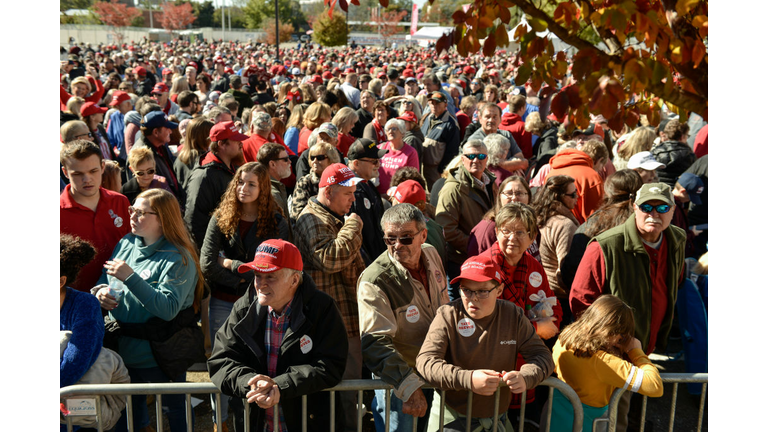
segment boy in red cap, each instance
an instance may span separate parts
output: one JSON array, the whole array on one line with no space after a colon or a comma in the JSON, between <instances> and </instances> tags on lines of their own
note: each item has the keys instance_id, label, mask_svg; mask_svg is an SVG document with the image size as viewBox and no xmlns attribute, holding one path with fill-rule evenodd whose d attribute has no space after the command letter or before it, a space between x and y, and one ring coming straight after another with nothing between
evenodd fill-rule
<instances>
[{"instance_id":1,"label":"boy in red cap","mask_svg":"<svg viewBox=\"0 0 768 432\"><path fill-rule=\"evenodd\" d=\"M536 386L553 371L554 365L551 353L538 336L522 310L513 303L498 299L503 289L500 270L489 257L475 255L462 264L460 275L450 282L460 284L461 298L441 307L431 325L416 361L417 370L428 383L445 390L444 431L462 431L466 429L468 390L474 393L471 411L471 429L475 430L483 424L489 426L496 418L504 430L513 430L506 413L512 393L520 394ZM437 429L440 413L440 396L436 393L433 402L428 430ZM494 395L501 381L506 384L500 388L499 411L493 413ZM514 370L518 352L527 360L519 371Z\"/></svg>"},{"instance_id":2,"label":"boy in red cap","mask_svg":"<svg viewBox=\"0 0 768 432\"><path fill-rule=\"evenodd\" d=\"M347 340L342 319L333 298L316 289L313 279L304 277L302 256L296 246L283 240L266 240L258 246L253 261L239 266L239 272L255 271L254 282L246 294L236 302L228 319L217 333L208 367L212 382L226 395L247 399L248 403L255 403L247 420L251 430L297 430L301 428L302 396L308 395L307 416L313 419L312 425L325 429L329 423L331 412L329 394L319 390L337 385L341 380L346 360ZM273 417L273 406L279 403L278 418ZM338 431L345 423L337 416Z\"/></svg>"}]
</instances>

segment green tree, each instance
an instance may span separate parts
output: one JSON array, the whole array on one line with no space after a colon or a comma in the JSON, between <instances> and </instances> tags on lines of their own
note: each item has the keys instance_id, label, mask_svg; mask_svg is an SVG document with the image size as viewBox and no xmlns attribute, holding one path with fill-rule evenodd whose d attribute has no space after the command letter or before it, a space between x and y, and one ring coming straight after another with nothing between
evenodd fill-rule
<instances>
[{"instance_id":1,"label":"green tree","mask_svg":"<svg viewBox=\"0 0 768 432\"><path fill-rule=\"evenodd\" d=\"M214 18L215 8L213 2L210 0L202 2L194 2L192 3L195 15L197 16L197 20L195 24L199 27L214 27Z\"/></svg>"},{"instance_id":2,"label":"green tree","mask_svg":"<svg viewBox=\"0 0 768 432\"><path fill-rule=\"evenodd\" d=\"M348 35L347 30L346 20L343 14L334 11L330 19L327 12L323 12L314 23L312 37L315 42L323 46L340 46L346 44Z\"/></svg>"},{"instance_id":3,"label":"green tree","mask_svg":"<svg viewBox=\"0 0 768 432\"><path fill-rule=\"evenodd\" d=\"M224 8L225 22L226 27L229 28L230 22L230 15L231 17L231 28L250 28L248 25L247 16L244 10L239 7L234 6ZM221 28L221 17L222 19L221 7L213 13L213 28Z\"/></svg>"},{"instance_id":4,"label":"green tree","mask_svg":"<svg viewBox=\"0 0 768 432\"><path fill-rule=\"evenodd\" d=\"M517 68L515 81L521 83L529 81L536 92L545 83L554 89L565 83L552 99L551 112L561 118L567 115L574 127L585 127L590 121L589 114L601 114L609 120L609 128L618 132L626 124L633 128L644 114L652 126L658 124L662 102L685 121L688 112L695 112L708 119L708 0L595 0L569 1L543 0L539 2L524 0L475 0L466 14L461 8L453 14L454 31L439 40L436 45L438 52L454 45L461 56L482 51L485 56L493 56L497 46L506 46L509 40L506 25L511 23L511 7L517 7L525 15L529 26L519 26L512 38L521 47L515 61ZM564 52L555 52L552 41L535 33L549 31L576 50L570 62ZM600 43L596 44L587 37L591 28ZM573 76L565 78L571 64ZM545 5L556 6L550 14Z\"/></svg>"},{"instance_id":5,"label":"green tree","mask_svg":"<svg viewBox=\"0 0 768 432\"><path fill-rule=\"evenodd\" d=\"M60 10L61 12L72 9L90 9L93 5L93 0L60 0Z\"/></svg>"},{"instance_id":6,"label":"green tree","mask_svg":"<svg viewBox=\"0 0 768 432\"><path fill-rule=\"evenodd\" d=\"M249 0L247 4L244 8L244 11L248 28L262 28L264 21L274 21L275 15L275 0ZM297 1L285 0L277 0L280 21L294 25L294 28L298 28L307 24L306 18Z\"/></svg>"}]
</instances>

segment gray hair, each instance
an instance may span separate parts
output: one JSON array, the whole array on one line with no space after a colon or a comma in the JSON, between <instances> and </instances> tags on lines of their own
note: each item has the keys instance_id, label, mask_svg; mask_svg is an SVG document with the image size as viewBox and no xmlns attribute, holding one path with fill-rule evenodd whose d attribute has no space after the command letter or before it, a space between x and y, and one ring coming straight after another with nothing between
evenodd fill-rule
<instances>
[{"instance_id":1,"label":"gray hair","mask_svg":"<svg viewBox=\"0 0 768 432\"><path fill-rule=\"evenodd\" d=\"M407 203L402 203L391 207L384 212L381 219L381 225L382 231L385 230L386 225L390 225L401 226L414 221L419 232L420 232L426 229L426 221L422 212L414 205Z\"/></svg>"},{"instance_id":2,"label":"gray hair","mask_svg":"<svg viewBox=\"0 0 768 432\"><path fill-rule=\"evenodd\" d=\"M210 121L215 122L215 119L220 115L224 113L232 115L232 113L228 108L219 106L216 106L212 108L205 114L205 118Z\"/></svg>"},{"instance_id":3,"label":"gray hair","mask_svg":"<svg viewBox=\"0 0 768 432\"><path fill-rule=\"evenodd\" d=\"M493 133L486 136L483 141L487 148L488 152L488 165L495 166L499 165L504 160L505 160L511 144L507 138L497 133Z\"/></svg>"},{"instance_id":4,"label":"gray hair","mask_svg":"<svg viewBox=\"0 0 768 432\"><path fill-rule=\"evenodd\" d=\"M468 142L464 144L463 149L465 150L471 148L473 148L487 153L488 150L486 146L482 140L476 139L475 139L467 141Z\"/></svg>"},{"instance_id":5,"label":"gray hair","mask_svg":"<svg viewBox=\"0 0 768 432\"><path fill-rule=\"evenodd\" d=\"M319 128L316 128L316 129L312 131L308 139L307 143L308 149L310 149L317 143L319 132Z\"/></svg>"},{"instance_id":6,"label":"gray hair","mask_svg":"<svg viewBox=\"0 0 768 432\"><path fill-rule=\"evenodd\" d=\"M251 122L251 126L255 128L255 130L264 131L271 130L272 128L271 118L269 114L265 112L256 112L253 116Z\"/></svg>"},{"instance_id":7,"label":"gray hair","mask_svg":"<svg viewBox=\"0 0 768 432\"><path fill-rule=\"evenodd\" d=\"M406 133L406 129L404 121L395 118L387 121L384 127L385 130L389 128L391 125L396 126L401 133L401 134L405 134Z\"/></svg>"}]
</instances>

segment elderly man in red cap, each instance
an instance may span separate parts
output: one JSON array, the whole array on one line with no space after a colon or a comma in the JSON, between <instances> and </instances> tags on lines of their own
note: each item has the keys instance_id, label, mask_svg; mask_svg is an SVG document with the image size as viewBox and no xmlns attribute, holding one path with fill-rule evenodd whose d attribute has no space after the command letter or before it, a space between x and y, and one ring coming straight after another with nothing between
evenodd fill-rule
<instances>
[{"instance_id":1,"label":"elderly man in red cap","mask_svg":"<svg viewBox=\"0 0 768 432\"><path fill-rule=\"evenodd\" d=\"M320 180L318 195L310 200L299 216L294 227L294 233L297 245L305 262L307 272L317 284L318 289L331 295L336 301L341 311L348 340L347 366L343 375L344 379L360 379L362 372L362 357L356 289L357 279L364 269L365 265L361 252L363 238L362 233L363 223L360 217L354 213L348 214L355 199L356 186L362 179L355 176L354 172L344 164L336 163L330 165L324 170ZM345 392L342 396L342 405L346 412L347 430L354 430L356 419L355 404L363 401L356 402L353 392Z\"/></svg>"},{"instance_id":2,"label":"elderly man in red cap","mask_svg":"<svg viewBox=\"0 0 768 432\"><path fill-rule=\"evenodd\" d=\"M187 198L184 219L199 249L203 243L210 218L231 180L237 167L233 164L242 159L242 142L249 137L239 132L233 121L217 123L210 129L210 150L202 160L199 166L192 170L186 185Z\"/></svg>"},{"instance_id":3,"label":"elderly man in red cap","mask_svg":"<svg viewBox=\"0 0 768 432\"><path fill-rule=\"evenodd\" d=\"M170 100L169 95L169 88L166 84L162 83L157 83L154 87L150 95L153 100L160 106L165 114L169 116L178 114L180 109L177 104Z\"/></svg>"},{"instance_id":4,"label":"elderly man in red cap","mask_svg":"<svg viewBox=\"0 0 768 432\"><path fill-rule=\"evenodd\" d=\"M332 297L317 289L312 278L305 277L302 257L296 246L282 239L264 241L257 249L253 262L240 265L239 272L255 271L253 286L234 305L230 316L217 333L208 366L212 382L226 395L247 399L248 403L255 404L247 420L251 430L301 430L302 396L308 395L306 416L312 419L308 426L310 431L327 431L331 416L330 393L319 391L336 385L341 381L346 362L347 341L343 321ZM338 430L343 426L343 416L336 415ZM276 418L272 408L279 404Z\"/></svg>"}]
</instances>

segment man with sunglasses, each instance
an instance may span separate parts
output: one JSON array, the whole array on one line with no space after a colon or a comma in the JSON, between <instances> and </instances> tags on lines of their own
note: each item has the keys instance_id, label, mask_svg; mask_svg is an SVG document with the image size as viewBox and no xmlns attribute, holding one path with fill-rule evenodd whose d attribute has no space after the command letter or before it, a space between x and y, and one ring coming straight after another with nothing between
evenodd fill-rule
<instances>
[{"instance_id":1,"label":"man with sunglasses","mask_svg":"<svg viewBox=\"0 0 768 432\"><path fill-rule=\"evenodd\" d=\"M678 287L683 277L684 267L686 234L684 230L671 224L675 209L674 198L670 187L663 183L651 183L641 186L634 204L634 212L623 224L604 232L591 240L577 270L570 292L570 305L576 318L603 293L616 295L633 308L635 315L635 337L639 339L646 354L653 352L655 347L664 348L671 328ZM627 397L625 405L619 404L619 422L625 421L629 402Z\"/></svg>"},{"instance_id":2,"label":"man with sunglasses","mask_svg":"<svg viewBox=\"0 0 768 432\"><path fill-rule=\"evenodd\" d=\"M495 177L487 168L488 150L481 140L470 140L464 146L462 157L462 165L449 171L449 175L439 193L438 202L434 219L443 227L446 243L447 255L446 270L450 278L454 278L459 274L461 264L468 258L467 251L470 232L482 219L484 215L493 205L496 194ZM449 294L451 299L458 299L458 286L450 285Z\"/></svg>"},{"instance_id":3,"label":"man with sunglasses","mask_svg":"<svg viewBox=\"0 0 768 432\"><path fill-rule=\"evenodd\" d=\"M385 149L379 149L374 141L366 138L360 138L351 145L347 153L348 165L355 175L364 180L357 184L355 192L355 200L349 212L359 215L363 222L363 255L366 265L370 264L377 257L386 250L386 245L382 239L383 233L379 224L385 209L379 192L370 182L379 176L380 159L389 151Z\"/></svg>"},{"instance_id":4,"label":"man with sunglasses","mask_svg":"<svg viewBox=\"0 0 768 432\"><path fill-rule=\"evenodd\" d=\"M427 234L426 219L418 208L411 204L398 204L388 209L380 220L387 248L362 274L358 281L357 301L360 315L360 329L363 351L363 360L374 376L395 387L390 406L390 431L412 431L414 416L423 418L418 421L426 426L428 406L432 395L430 391L420 389L426 383L415 371L416 357L438 308L448 302L445 273L440 256L435 248L426 244ZM384 432L385 404L385 390L376 390L372 410L377 431Z\"/></svg>"},{"instance_id":5,"label":"man with sunglasses","mask_svg":"<svg viewBox=\"0 0 768 432\"><path fill-rule=\"evenodd\" d=\"M287 203L288 199L288 193L286 187L281 181L291 176L292 172L291 162L286 149L278 143L266 143L261 146L257 153L257 161L262 164L268 167L270 177L271 189L271 193L278 205L283 211L284 215L290 215Z\"/></svg>"}]
</instances>

